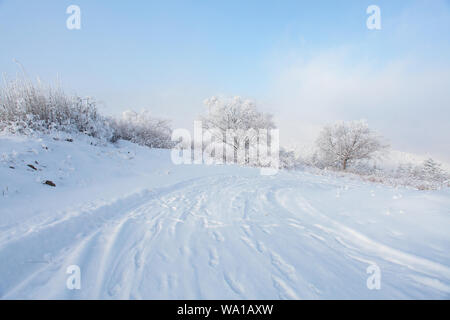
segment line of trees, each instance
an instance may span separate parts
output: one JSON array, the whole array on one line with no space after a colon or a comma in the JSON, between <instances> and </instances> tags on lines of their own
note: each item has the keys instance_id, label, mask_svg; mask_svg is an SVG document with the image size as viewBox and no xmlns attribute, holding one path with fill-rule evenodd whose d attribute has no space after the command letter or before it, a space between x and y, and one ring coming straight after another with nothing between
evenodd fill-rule
<instances>
[{"instance_id":1,"label":"line of trees","mask_svg":"<svg viewBox=\"0 0 450 320\"><path fill-rule=\"evenodd\" d=\"M204 101L207 110L206 115L199 117L205 129L215 129L216 136L220 141L230 144L236 150L243 147L247 150L251 148L251 144L256 144L258 138L256 130L252 136L251 129L270 129L277 128L273 120L273 115L259 111L253 101L243 99L239 97L229 98L213 97ZM316 145L320 162L322 167L330 167L344 171L361 160L370 160L382 156L389 147L376 132L370 129L366 121L359 121L341 122L324 127L317 140ZM280 163L283 168L294 168L298 163L294 153L280 149ZM225 139L227 129L242 133L236 136L234 140L230 141Z\"/></svg>"},{"instance_id":2,"label":"line of trees","mask_svg":"<svg viewBox=\"0 0 450 320\"><path fill-rule=\"evenodd\" d=\"M320 169L326 169L336 171L343 171L365 176L371 181L388 182L394 185L400 184L413 186L422 189L432 189L449 182L449 176L442 168L440 164L430 158L420 165L410 165L406 168L402 165L394 172L377 168L375 164L371 167L370 163L382 160L388 153L390 146L377 132L371 129L365 119L356 121L342 121L324 126L317 138L315 145L315 152L312 161L307 161L295 155L295 153L281 148L279 152L279 160L280 168L290 169L308 166ZM218 129L218 139L224 139L226 130L230 129L243 134L232 141L232 145L236 150L244 145L246 150L251 149L251 144L256 142L257 136L248 135L249 129L267 129L276 128L272 115L259 111L254 102L237 97L233 98L223 98L214 97L205 100L206 114L200 118L205 129Z\"/></svg>"},{"instance_id":3,"label":"line of trees","mask_svg":"<svg viewBox=\"0 0 450 320\"><path fill-rule=\"evenodd\" d=\"M119 118L106 117L100 114L94 99L66 95L62 89L44 85L39 82L35 83L25 78L18 78L12 81L5 81L0 89L0 130L28 134L34 131L47 132L55 131L78 132L113 142L122 139L153 148L171 148L175 145L171 138L172 130L170 121L153 117L148 111L141 112L127 111ZM323 169L357 172L368 161L382 158L390 148L380 135L370 129L366 121L339 122L325 126L320 133L316 142L316 152L312 160L304 161L291 152L281 148L279 154L280 167L289 169L307 165ZM259 140L258 129L268 130L277 128L272 114L261 112L253 101L237 97L229 98L213 97L204 101L207 110L200 118L204 129L216 134L215 138L234 149L236 162L236 152L243 148L248 152ZM419 166L402 165L391 175L397 178L444 182L449 180L448 175L435 160L429 159ZM227 130L232 130L235 134L232 140L227 139L226 134ZM250 165L261 165L257 163L246 163ZM377 173L372 170L371 174Z\"/></svg>"}]
</instances>

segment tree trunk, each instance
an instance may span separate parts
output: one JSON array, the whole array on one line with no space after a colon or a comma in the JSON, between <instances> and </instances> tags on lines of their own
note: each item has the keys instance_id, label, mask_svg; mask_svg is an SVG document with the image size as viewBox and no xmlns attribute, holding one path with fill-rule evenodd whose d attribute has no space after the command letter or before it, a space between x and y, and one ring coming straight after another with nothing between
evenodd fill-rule
<instances>
[{"instance_id":1,"label":"tree trunk","mask_svg":"<svg viewBox=\"0 0 450 320\"><path fill-rule=\"evenodd\" d=\"M347 167L347 163L348 159L344 159L343 162L343 171L345 171Z\"/></svg>"}]
</instances>

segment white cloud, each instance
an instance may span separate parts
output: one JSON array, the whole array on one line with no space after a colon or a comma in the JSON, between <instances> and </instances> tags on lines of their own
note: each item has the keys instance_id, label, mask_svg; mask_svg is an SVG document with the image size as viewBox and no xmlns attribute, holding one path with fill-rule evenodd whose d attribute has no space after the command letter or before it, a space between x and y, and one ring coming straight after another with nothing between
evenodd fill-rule
<instances>
[{"instance_id":1,"label":"white cloud","mask_svg":"<svg viewBox=\"0 0 450 320\"><path fill-rule=\"evenodd\" d=\"M406 151L432 155L445 160L450 160L449 124L450 116L450 70L449 51L444 40L439 40L435 36L436 26L450 30L450 19L445 22L445 17L450 17L447 5L443 6L441 1L441 6L437 6L440 12L434 24L429 10L425 13L428 20L417 41L411 41L411 30L405 27L407 21L424 21L424 17L417 19L419 4L403 12L393 33L384 33L374 46L368 42L373 41L371 36L360 43L325 50L314 55L298 54L287 57L278 57L276 64L278 69L275 75L270 98L266 98L273 106L284 141L296 140L301 144L309 143L313 141L321 125L338 120L367 119L370 125L382 133L391 143L394 148ZM403 34L405 39L400 47L393 48L392 44L403 39ZM432 59L438 51L440 58ZM377 49L375 53L370 52L376 45ZM393 20L386 22L394 27ZM416 24L412 30L420 29ZM427 37L435 37L428 41ZM281 67L279 61L284 61Z\"/></svg>"}]
</instances>

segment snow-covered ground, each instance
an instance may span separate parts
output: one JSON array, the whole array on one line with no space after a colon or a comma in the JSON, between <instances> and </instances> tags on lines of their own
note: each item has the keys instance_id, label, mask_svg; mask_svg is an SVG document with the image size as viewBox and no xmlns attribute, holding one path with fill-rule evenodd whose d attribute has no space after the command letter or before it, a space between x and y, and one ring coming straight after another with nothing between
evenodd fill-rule
<instances>
[{"instance_id":1,"label":"snow-covered ground","mask_svg":"<svg viewBox=\"0 0 450 320\"><path fill-rule=\"evenodd\" d=\"M418 191L406 188L396 188L342 178L335 178L302 172L280 172L274 176L261 176L257 169L234 166L172 165L168 150L154 150L123 142L116 145L95 145L95 141L79 135L71 142L62 137L58 140L49 137L33 138L2 136L0 140L0 297L4 299L26 298L42 299L313 299L450 298L450 190L432 191ZM69 290L66 286L67 266L78 265L81 271L81 290ZM381 290L369 290L366 283L370 275L366 271L370 265L377 265L381 272ZM56 187L42 184L47 180L54 182Z\"/></svg>"}]
</instances>

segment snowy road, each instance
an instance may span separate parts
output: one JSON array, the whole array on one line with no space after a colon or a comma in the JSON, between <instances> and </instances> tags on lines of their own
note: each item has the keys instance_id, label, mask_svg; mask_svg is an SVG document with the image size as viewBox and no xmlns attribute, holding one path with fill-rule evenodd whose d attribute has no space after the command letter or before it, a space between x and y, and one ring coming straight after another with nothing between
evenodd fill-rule
<instances>
[{"instance_id":1,"label":"snowy road","mask_svg":"<svg viewBox=\"0 0 450 320\"><path fill-rule=\"evenodd\" d=\"M69 207L35 218L26 218L15 224L3 222L0 226L0 297L4 299L16 298L49 299L228 299L411 298L450 298L449 216L450 200L448 191L428 192L382 187L378 185L299 173L283 173L268 177L260 176L257 169L230 169L210 170L189 178L177 178L177 168L170 176L177 181L162 187L154 187L109 201L84 203L77 208ZM67 269L69 265L79 265L81 272L81 290L66 289ZM376 264L381 272L381 290L368 290L366 283L368 266Z\"/></svg>"}]
</instances>

